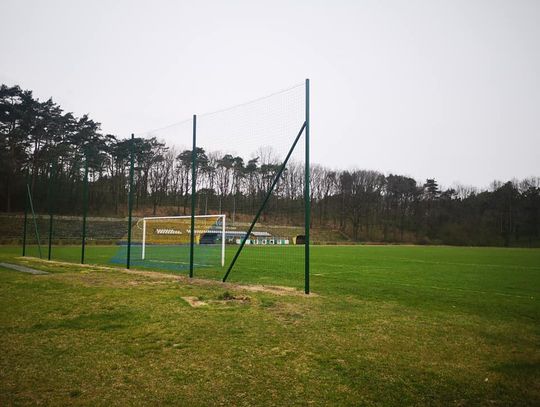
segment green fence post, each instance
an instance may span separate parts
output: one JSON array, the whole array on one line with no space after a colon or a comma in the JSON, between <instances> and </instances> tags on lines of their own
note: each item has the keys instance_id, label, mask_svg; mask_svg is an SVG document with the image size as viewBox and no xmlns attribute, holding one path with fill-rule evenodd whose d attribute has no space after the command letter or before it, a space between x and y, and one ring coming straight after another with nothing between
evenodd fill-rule
<instances>
[{"instance_id":1,"label":"green fence post","mask_svg":"<svg viewBox=\"0 0 540 407\"><path fill-rule=\"evenodd\" d=\"M26 256L26 247L27 232L27 228L28 206L29 206L28 195L26 191L25 192L25 199L24 214L23 235L23 240L22 257ZM29 168L27 169L26 180L26 185L28 189L29 179Z\"/></svg>"},{"instance_id":2,"label":"green fence post","mask_svg":"<svg viewBox=\"0 0 540 407\"><path fill-rule=\"evenodd\" d=\"M310 289L310 213L311 209L310 192L310 115L310 83L309 79L306 79L305 84L305 121L306 125L305 132L305 186L304 190L305 208L305 293L309 295Z\"/></svg>"},{"instance_id":3,"label":"green fence post","mask_svg":"<svg viewBox=\"0 0 540 407\"><path fill-rule=\"evenodd\" d=\"M192 183L191 210L191 219L190 242L190 262L189 277L192 278L194 273L193 271L194 265L194 249L195 215L196 193L196 153L197 155L196 147L196 140L197 116L193 114L193 130L192 153Z\"/></svg>"},{"instance_id":4,"label":"green fence post","mask_svg":"<svg viewBox=\"0 0 540 407\"><path fill-rule=\"evenodd\" d=\"M129 186L128 207L128 240L127 245L126 268L128 269L130 268L131 248L132 214L133 204L133 191L134 169L134 158L135 154L134 141L134 134L131 134L130 160Z\"/></svg>"},{"instance_id":5,"label":"green fence post","mask_svg":"<svg viewBox=\"0 0 540 407\"><path fill-rule=\"evenodd\" d=\"M84 156L85 162L83 186L83 213L82 230L81 253L81 264L85 264L85 257L86 235L87 216L88 206L88 158L86 152Z\"/></svg>"},{"instance_id":6,"label":"green fence post","mask_svg":"<svg viewBox=\"0 0 540 407\"><path fill-rule=\"evenodd\" d=\"M48 181L47 200L49 215L49 226L48 249L48 260L51 261L52 247L53 225L53 204L52 206L53 195L52 191L53 187L53 175L55 167L55 164L49 164L49 177Z\"/></svg>"}]
</instances>

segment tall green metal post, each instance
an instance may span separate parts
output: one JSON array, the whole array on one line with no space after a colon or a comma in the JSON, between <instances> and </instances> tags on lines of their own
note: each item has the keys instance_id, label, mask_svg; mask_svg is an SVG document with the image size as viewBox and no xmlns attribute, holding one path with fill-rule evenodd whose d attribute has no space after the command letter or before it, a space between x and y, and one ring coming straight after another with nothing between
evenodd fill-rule
<instances>
[{"instance_id":1,"label":"tall green metal post","mask_svg":"<svg viewBox=\"0 0 540 407\"><path fill-rule=\"evenodd\" d=\"M55 164L50 164L49 169L49 174L47 196L47 200L49 215L49 225L48 248L48 260L51 260L52 250L53 223L53 187L54 183L53 179L53 175L55 171Z\"/></svg>"},{"instance_id":2,"label":"tall green metal post","mask_svg":"<svg viewBox=\"0 0 540 407\"><path fill-rule=\"evenodd\" d=\"M133 195L134 167L135 151L134 134L131 134L131 140L130 163L129 185L128 208L128 238L127 247L126 268L128 269L130 268L131 246L132 216L133 202Z\"/></svg>"},{"instance_id":3,"label":"tall green metal post","mask_svg":"<svg viewBox=\"0 0 540 407\"><path fill-rule=\"evenodd\" d=\"M192 177L191 200L191 219L190 242L190 260L189 277L192 278L194 274L193 270L194 262L194 244L195 222L195 215L196 193L196 158L197 160L196 141L197 116L193 114L193 130L192 153Z\"/></svg>"},{"instance_id":4,"label":"tall green metal post","mask_svg":"<svg viewBox=\"0 0 540 407\"><path fill-rule=\"evenodd\" d=\"M310 289L310 213L311 209L310 190L310 113L310 83L309 79L306 79L305 86L305 121L306 125L305 132L305 187L304 191L305 207L305 293L309 295Z\"/></svg>"},{"instance_id":5,"label":"tall green metal post","mask_svg":"<svg viewBox=\"0 0 540 407\"><path fill-rule=\"evenodd\" d=\"M29 205L28 196L26 192L25 193L25 199L24 214L23 235L23 240L22 257L26 256L26 249L27 229L28 207ZM28 189L29 177L29 169L27 169L26 180L26 184Z\"/></svg>"},{"instance_id":6,"label":"tall green metal post","mask_svg":"<svg viewBox=\"0 0 540 407\"><path fill-rule=\"evenodd\" d=\"M83 191L83 213L82 230L81 253L81 264L84 264L85 260L86 233L87 216L88 206L88 158L85 152L85 166L84 170Z\"/></svg>"}]
</instances>

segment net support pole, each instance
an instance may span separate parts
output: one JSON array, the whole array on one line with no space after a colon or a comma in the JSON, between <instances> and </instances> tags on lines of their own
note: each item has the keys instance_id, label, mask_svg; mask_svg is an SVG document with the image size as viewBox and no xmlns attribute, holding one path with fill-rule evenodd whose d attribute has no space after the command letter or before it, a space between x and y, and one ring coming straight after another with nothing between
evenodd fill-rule
<instances>
[{"instance_id":1,"label":"net support pole","mask_svg":"<svg viewBox=\"0 0 540 407\"><path fill-rule=\"evenodd\" d=\"M50 163L49 170L48 188L47 193L47 200L49 215L49 219L48 252L48 260L51 261L52 249L53 224L53 203L52 205L53 195L52 191L53 187L53 181L54 165Z\"/></svg>"},{"instance_id":2,"label":"net support pole","mask_svg":"<svg viewBox=\"0 0 540 407\"><path fill-rule=\"evenodd\" d=\"M224 282L226 281L245 244L267 203L290 158L300 138L306 127L306 122L304 122L289 151L284 161L280 167L257 213L249 228L241 242L240 246L237 251L222 280Z\"/></svg>"},{"instance_id":3,"label":"net support pole","mask_svg":"<svg viewBox=\"0 0 540 407\"><path fill-rule=\"evenodd\" d=\"M38 225L37 226L37 221L33 205L32 196L29 184L27 184L27 190L29 203L32 214L35 231L36 238L37 242L39 255L40 259L42 258L42 254L40 241Z\"/></svg>"},{"instance_id":4,"label":"net support pole","mask_svg":"<svg viewBox=\"0 0 540 407\"><path fill-rule=\"evenodd\" d=\"M142 260L146 259L145 258L146 239L146 220L147 219L143 218L142 241Z\"/></svg>"},{"instance_id":5,"label":"net support pole","mask_svg":"<svg viewBox=\"0 0 540 407\"><path fill-rule=\"evenodd\" d=\"M305 293L309 295L310 289L310 224L311 218L310 214L311 210L310 183L310 80L306 78L305 85L305 162L305 184L304 189L305 211L305 289Z\"/></svg>"},{"instance_id":6,"label":"net support pole","mask_svg":"<svg viewBox=\"0 0 540 407\"><path fill-rule=\"evenodd\" d=\"M26 256L26 248L27 230L27 226L28 210L29 202L27 193L25 193L25 199L24 214L23 233L22 246L23 244L22 251L22 257ZM26 180L26 184L28 190L29 180L29 170L27 168Z\"/></svg>"},{"instance_id":7,"label":"net support pole","mask_svg":"<svg viewBox=\"0 0 540 407\"><path fill-rule=\"evenodd\" d=\"M130 269L131 251L132 214L133 204L133 193L134 185L133 187L134 175L134 159L135 154L134 141L134 135L132 132L131 136L130 157L129 188L128 203L128 234L126 264L126 268Z\"/></svg>"},{"instance_id":8,"label":"net support pole","mask_svg":"<svg viewBox=\"0 0 540 407\"><path fill-rule=\"evenodd\" d=\"M83 212L82 227L81 250L81 264L85 264L85 253L86 241L87 223L88 201L88 158L85 153L84 175L83 184Z\"/></svg>"},{"instance_id":9,"label":"net support pole","mask_svg":"<svg viewBox=\"0 0 540 407\"><path fill-rule=\"evenodd\" d=\"M192 175L191 198L191 219L190 242L190 254L189 277L193 278L194 254L195 220L196 189L196 138L197 120L197 116L193 114L193 130L192 153Z\"/></svg>"},{"instance_id":10,"label":"net support pole","mask_svg":"<svg viewBox=\"0 0 540 407\"><path fill-rule=\"evenodd\" d=\"M225 259L225 248L226 228L226 217L227 216L223 215L222 222L222 236L221 255L221 266L224 267Z\"/></svg>"}]
</instances>

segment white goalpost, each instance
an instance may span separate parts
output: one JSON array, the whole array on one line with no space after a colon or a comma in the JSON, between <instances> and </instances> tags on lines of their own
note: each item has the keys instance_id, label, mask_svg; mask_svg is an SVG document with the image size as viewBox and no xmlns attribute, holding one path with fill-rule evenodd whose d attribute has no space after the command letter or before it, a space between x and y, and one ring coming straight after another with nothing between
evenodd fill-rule
<instances>
[{"instance_id":1,"label":"white goalpost","mask_svg":"<svg viewBox=\"0 0 540 407\"><path fill-rule=\"evenodd\" d=\"M142 238L141 259L145 260L147 256L147 246L152 245L159 246L189 245L191 241L191 215L181 216L147 217L141 218L137 224L139 228L142 221ZM195 215L194 245L214 245L221 237L221 266L223 267L225 263L226 218L224 214L217 215Z\"/></svg>"}]
</instances>

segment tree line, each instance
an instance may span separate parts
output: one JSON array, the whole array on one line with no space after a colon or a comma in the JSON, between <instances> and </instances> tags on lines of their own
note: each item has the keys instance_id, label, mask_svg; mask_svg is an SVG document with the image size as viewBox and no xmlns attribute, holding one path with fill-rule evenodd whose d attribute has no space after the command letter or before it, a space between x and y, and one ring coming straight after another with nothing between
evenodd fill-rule
<instances>
[{"instance_id":1,"label":"tree line","mask_svg":"<svg viewBox=\"0 0 540 407\"><path fill-rule=\"evenodd\" d=\"M80 118L62 110L52 99L41 101L30 92L17 86L0 85L0 209L6 212L20 212L24 210L28 184L38 212L53 211L60 214L80 215L83 207L85 164L88 168L88 209L90 214L104 216L125 216L127 206L131 148L135 153L134 209L136 213L148 215L185 214L190 212L192 151L188 149L177 150L154 137L129 139L101 133L99 123L85 115ZM461 245L538 246L540 242L540 178L494 182L487 191L459 185L442 190L434 178L420 183L408 176L393 174L386 175L373 170L337 170L314 164L311 169L311 220L313 228L331 228L339 231L354 241L432 243ZM269 148L261 148L249 158L212 150L205 146L196 149L196 210L198 214L225 213L233 223L249 221L257 210L281 165L281 159ZM284 225L302 225L304 213L304 164L292 161L285 169L263 215L262 222Z\"/></svg>"}]
</instances>

